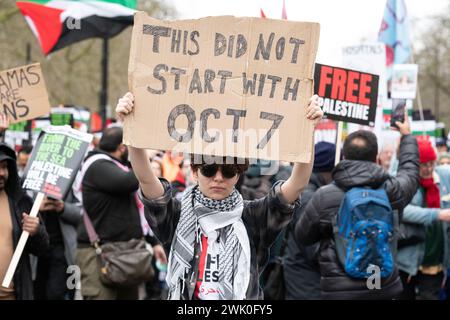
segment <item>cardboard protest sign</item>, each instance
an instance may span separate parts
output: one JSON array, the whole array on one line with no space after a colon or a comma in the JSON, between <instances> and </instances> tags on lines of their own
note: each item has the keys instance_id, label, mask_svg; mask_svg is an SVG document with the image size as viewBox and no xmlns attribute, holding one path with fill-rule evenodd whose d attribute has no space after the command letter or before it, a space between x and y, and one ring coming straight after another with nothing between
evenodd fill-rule
<instances>
[{"instance_id":1,"label":"cardboard protest sign","mask_svg":"<svg viewBox=\"0 0 450 320\"><path fill-rule=\"evenodd\" d=\"M254 18L237 18L229 16L203 18L198 20L163 21L151 18L141 11L135 14L129 65L129 87L135 98L134 112L127 118L124 127L124 142L139 148L170 150L200 154L304 162L311 161L313 138L313 124L305 118L305 109L313 92L312 72L319 40L319 24Z\"/></svg>"},{"instance_id":2,"label":"cardboard protest sign","mask_svg":"<svg viewBox=\"0 0 450 320\"><path fill-rule=\"evenodd\" d=\"M401 99L415 99L416 95L417 85L418 69L418 65L414 64L395 64L393 68L393 74L391 88L391 97Z\"/></svg>"},{"instance_id":3,"label":"cardboard protest sign","mask_svg":"<svg viewBox=\"0 0 450 320\"><path fill-rule=\"evenodd\" d=\"M376 113L378 92L378 86L379 76L354 70L340 68L320 64L316 64L314 77L315 81L315 86L314 91L319 97L319 104L327 117L334 120L355 123L372 126L374 125Z\"/></svg>"},{"instance_id":4,"label":"cardboard protest sign","mask_svg":"<svg viewBox=\"0 0 450 320\"><path fill-rule=\"evenodd\" d=\"M93 135L80 132L67 126L50 126L43 130L39 137L31 155L24 173L25 178L22 188L47 194L49 197L62 200L64 199L71 186L88 147Z\"/></svg>"},{"instance_id":5,"label":"cardboard protest sign","mask_svg":"<svg viewBox=\"0 0 450 320\"><path fill-rule=\"evenodd\" d=\"M50 108L47 91L41 69L40 64L36 63L0 72L0 111L7 115L11 123L19 122L35 118L48 113Z\"/></svg>"}]
</instances>

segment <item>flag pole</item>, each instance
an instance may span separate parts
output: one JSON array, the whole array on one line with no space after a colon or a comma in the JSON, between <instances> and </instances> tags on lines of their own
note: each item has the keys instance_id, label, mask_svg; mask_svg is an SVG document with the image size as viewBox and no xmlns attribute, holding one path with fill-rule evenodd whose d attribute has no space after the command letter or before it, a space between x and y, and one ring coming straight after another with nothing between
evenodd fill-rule
<instances>
[{"instance_id":1,"label":"flag pole","mask_svg":"<svg viewBox=\"0 0 450 320\"><path fill-rule=\"evenodd\" d=\"M30 42L27 42L26 45L26 64L30 64L31 62L31 46Z\"/></svg>"},{"instance_id":2,"label":"flag pole","mask_svg":"<svg viewBox=\"0 0 450 320\"><path fill-rule=\"evenodd\" d=\"M337 121L336 139L336 143L335 162L335 166L340 162L341 152L342 136L343 126L343 122L341 121Z\"/></svg>"},{"instance_id":3,"label":"flag pole","mask_svg":"<svg viewBox=\"0 0 450 320\"><path fill-rule=\"evenodd\" d=\"M109 41L107 37L104 37L102 44L102 58L101 62L102 76L101 83L100 102L100 106L101 110L100 111L102 119L102 129L106 128L107 113L108 97L108 62L109 54L108 41Z\"/></svg>"}]
</instances>

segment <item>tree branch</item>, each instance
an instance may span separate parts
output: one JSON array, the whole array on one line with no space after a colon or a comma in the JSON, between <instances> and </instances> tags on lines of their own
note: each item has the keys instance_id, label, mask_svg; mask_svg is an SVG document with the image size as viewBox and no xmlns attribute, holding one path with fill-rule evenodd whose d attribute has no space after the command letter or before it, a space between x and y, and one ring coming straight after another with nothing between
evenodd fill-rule
<instances>
[{"instance_id":1,"label":"tree branch","mask_svg":"<svg viewBox=\"0 0 450 320\"><path fill-rule=\"evenodd\" d=\"M19 13L19 11L17 7L11 7L13 8L4 9L4 11L0 12L0 23L4 23L5 22L11 18L18 13Z\"/></svg>"}]
</instances>

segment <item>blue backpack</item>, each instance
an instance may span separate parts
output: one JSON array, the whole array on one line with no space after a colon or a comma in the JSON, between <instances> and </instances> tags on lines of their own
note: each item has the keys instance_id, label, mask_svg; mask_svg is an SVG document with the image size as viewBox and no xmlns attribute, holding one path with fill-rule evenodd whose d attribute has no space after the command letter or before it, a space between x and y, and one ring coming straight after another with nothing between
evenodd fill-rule
<instances>
[{"instance_id":1,"label":"blue backpack","mask_svg":"<svg viewBox=\"0 0 450 320\"><path fill-rule=\"evenodd\" d=\"M384 188L374 189L356 187L347 191L341 204L337 216L332 220L335 243L338 257L346 272L350 277L362 279L367 278L373 275L374 266L378 267L382 278L388 277L394 271L394 258L396 254L397 242L396 232L398 229L398 220L397 213L392 210L388 197Z\"/></svg>"}]
</instances>

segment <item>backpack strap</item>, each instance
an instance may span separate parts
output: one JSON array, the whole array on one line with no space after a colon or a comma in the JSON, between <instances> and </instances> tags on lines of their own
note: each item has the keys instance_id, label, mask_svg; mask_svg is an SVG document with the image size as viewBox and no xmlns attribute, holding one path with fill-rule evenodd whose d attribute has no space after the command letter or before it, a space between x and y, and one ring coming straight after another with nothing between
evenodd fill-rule
<instances>
[{"instance_id":1,"label":"backpack strap","mask_svg":"<svg viewBox=\"0 0 450 320\"><path fill-rule=\"evenodd\" d=\"M344 202L345 198L345 194L347 190L338 186L335 181L334 179L330 184L330 185L343 192L343 196L341 200L339 208L335 215L334 214L331 218L331 222L333 230L332 229L333 235L337 234L338 230L337 220L338 218L338 214L340 211Z\"/></svg>"},{"instance_id":2,"label":"backpack strap","mask_svg":"<svg viewBox=\"0 0 450 320\"><path fill-rule=\"evenodd\" d=\"M87 233L91 244L92 245L97 248L98 245L100 241L99 237L94 228L91 220L86 212L84 212L83 217L83 221L86 228Z\"/></svg>"}]
</instances>

